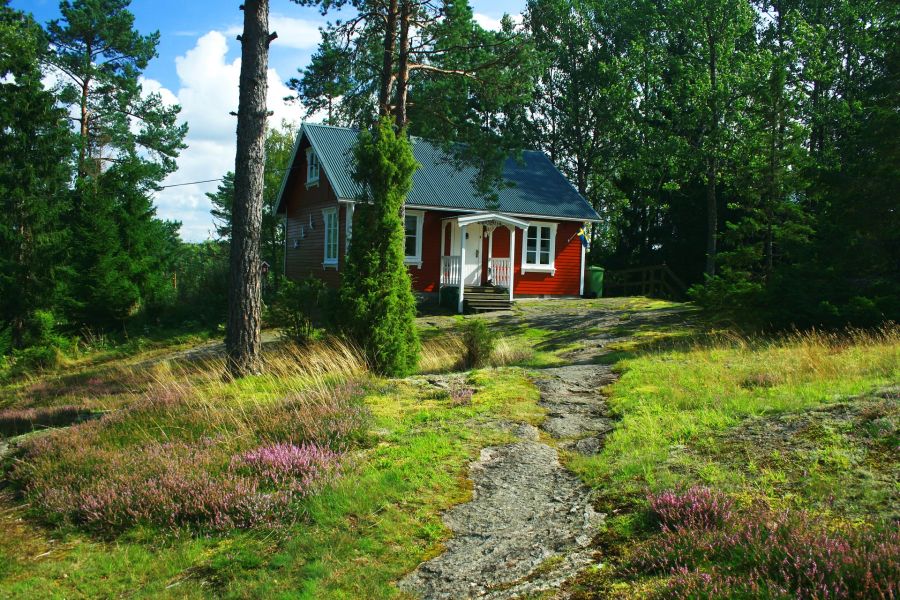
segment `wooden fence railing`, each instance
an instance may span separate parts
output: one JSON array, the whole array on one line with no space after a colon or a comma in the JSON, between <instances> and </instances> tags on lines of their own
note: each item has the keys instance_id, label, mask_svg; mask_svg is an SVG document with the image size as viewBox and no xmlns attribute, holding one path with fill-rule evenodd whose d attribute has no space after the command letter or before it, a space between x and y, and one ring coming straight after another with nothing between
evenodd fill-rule
<instances>
[{"instance_id":1,"label":"wooden fence railing","mask_svg":"<svg viewBox=\"0 0 900 600\"><path fill-rule=\"evenodd\" d=\"M686 296L687 287L666 264L605 271L603 296L633 296L637 295L669 299L680 299Z\"/></svg>"}]
</instances>

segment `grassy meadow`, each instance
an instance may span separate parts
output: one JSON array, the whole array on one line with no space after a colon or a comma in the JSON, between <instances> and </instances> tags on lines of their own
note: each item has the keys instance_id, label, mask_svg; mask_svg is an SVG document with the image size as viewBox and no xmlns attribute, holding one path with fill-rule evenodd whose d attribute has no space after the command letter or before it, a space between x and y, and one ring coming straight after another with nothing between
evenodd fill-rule
<instances>
[{"instance_id":1,"label":"grassy meadow","mask_svg":"<svg viewBox=\"0 0 900 600\"><path fill-rule=\"evenodd\" d=\"M813 596L877 597L897 592L898 384L900 380L900 330L896 327L838 333L807 332L775 337L749 337L710 328L696 315L674 322L638 318L682 307L644 299L604 299L595 301L522 303L515 318L488 320L497 340L488 367L465 371L458 316L421 317L421 375L397 381L371 376L353 345L331 338L300 348L278 342L265 345L266 374L237 381L224 380L222 360L211 355L186 361L177 357L199 343L182 340L121 354L105 350L52 370L0 379L0 454L9 436L35 429L15 439L16 449L1 459L4 476L0 496L0 598L152 597L383 598L400 596L392 583L439 550L449 533L439 518L443 510L470 497L466 468L484 446L514 441L509 422L540 423L545 415L528 373L538 367L559 365L594 336L608 336L607 353L597 357L622 375L604 391L619 421L596 456L561 452L564 463L597 491L598 508L608 515L597 535L598 564L568 585L575 597L793 597L805 589ZM612 324L576 331L547 325L547 317L608 314ZM786 570L780 562L806 548L820 548ZM823 569L840 575L848 589L819 574ZM860 587L869 576L890 587Z\"/></svg>"}]
</instances>

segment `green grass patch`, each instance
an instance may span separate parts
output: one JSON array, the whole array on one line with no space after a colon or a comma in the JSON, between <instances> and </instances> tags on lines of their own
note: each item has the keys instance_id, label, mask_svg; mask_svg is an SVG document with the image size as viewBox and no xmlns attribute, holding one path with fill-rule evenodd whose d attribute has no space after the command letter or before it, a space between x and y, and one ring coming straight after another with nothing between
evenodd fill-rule
<instances>
[{"instance_id":1,"label":"green grass patch","mask_svg":"<svg viewBox=\"0 0 900 600\"><path fill-rule=\"evenodd\" d=\"M470 496L466 467L484 446L512 441L512 435L500 424L511 421L537 423L544 417L537 404L538 395L521 368L498 368L462 375L463 385L476 391L459 401L449 394L437 394L423 381L370 379L364 401L372 417L365 443L347 454L342 476L293 506L293 516L278 526L197 534L189 528L158 527L149 522L99 537L87 533L76 523L56 520L60 524L47 528L34 520L36 507L24 508L10 497L0 498L0 596L34 598L115 596L191 598L200 597L344 598L397 596L393 582L427 557L438 553L448 532L439 519L442 511ZM328 356L283 356L272 361L268 375L232 382L221 380L220 362L182 367L169 363L157 370L148 398L130 406L99 433L95 424L82 450L101 462L107 456L125 456L149 443L194 443L212 435L229 440L228 449L254 445L255 436L278 426L279 419L264 420L269 406L278 406L285 396L325 392L343 379L336 372L353 372L352 361L333 348L319 352ZM42 468L61 468L73 473L94 467L74 457L71 465L49 461ZM177 403L156 400L163 391L177 396ZM76 429L59 434L75 438L81 434ZM286 432L293 427L293 417L283 422Z\"/></svg>"}]
</instances>

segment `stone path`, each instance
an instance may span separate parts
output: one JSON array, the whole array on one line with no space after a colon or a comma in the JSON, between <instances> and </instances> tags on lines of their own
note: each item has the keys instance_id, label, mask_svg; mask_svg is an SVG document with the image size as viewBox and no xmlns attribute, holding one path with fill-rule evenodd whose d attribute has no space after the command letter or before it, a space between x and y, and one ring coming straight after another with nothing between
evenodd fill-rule
<instances>
[{"instance_id":1,"label":"stone path","mask_svg":"<svg viewBox=\"0 0 900 600\"><path fill-rule=\"evenodd\" d=\"M469 474L474 486L472 502L453 507L444 516L444 522L454 532L443 554L422 564L399 583L400 588L414 596L429 599L488 598L494 599L526 597L555 589L593 561L592 538L604 517L593 510L591 491L560 464L557 449L540 441L538 428L522 424L516 433L522 440L512 444L482 449L480 459L471 465ZM597 453L601 447L603 436L613 428L600 389L615 379L608 366L593 364L574 364L535 371L534 381L541 392L540 404L547 408L547 418L541 427L544 433L559 441L561 447L584 453Z\"/></svg>"},{"instance_id":2,"label":"stone path","mask_svg":"<svg viewBox=\"0 0 900 600\"><path fill-rule=\"evenodd\" d=\"M520 442L482 449L480 459L469 466L474 495L470 502L455 506L444 514L444 522L453 532L444 553L422 564L398 583L400 588L414 597L433 599L487 598L492 599L532 597L549 593L561 596L561 585L596 560L590 543L604 516L593 511L591 491L559 463L557 447L590 455L600 451L605 436L615 425L608 411L601 389L616 379L609 366L596 364L609 342L625 339L641 325L682 318L677 311L627 311L587 309L575 301L550 312L540 305L531 310L525 303L522 315L505 314L493 317L502 325L537 327L552 331L559 342L577 341L577 347L564 356L569 365L535 371L533 379L541 394L540 404L547 408L547 417L540 429L555 441L553 445L541 441L539 430L529 425L520 425L517 432ZM616 338L609 332L624 324L631 331Z\"/></svg>"}]
</instances>

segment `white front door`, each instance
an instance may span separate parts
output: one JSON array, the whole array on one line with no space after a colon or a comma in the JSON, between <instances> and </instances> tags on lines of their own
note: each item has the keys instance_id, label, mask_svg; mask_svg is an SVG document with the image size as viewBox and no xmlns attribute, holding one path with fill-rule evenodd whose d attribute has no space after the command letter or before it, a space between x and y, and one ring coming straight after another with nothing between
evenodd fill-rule
<instances>
[{"instance_id":1,"label":"white front door","mask_svg":"<svg viewBox=\"0 0 900 600\"><path fill-rule=\"evenodd\" d=\"M482 279L482 255L481 257L483 228L481 224L470 224L464 229L462 242L465 246L465 264L462 264L464 285L481 285Z\"/></svg>"}]
</instances>

